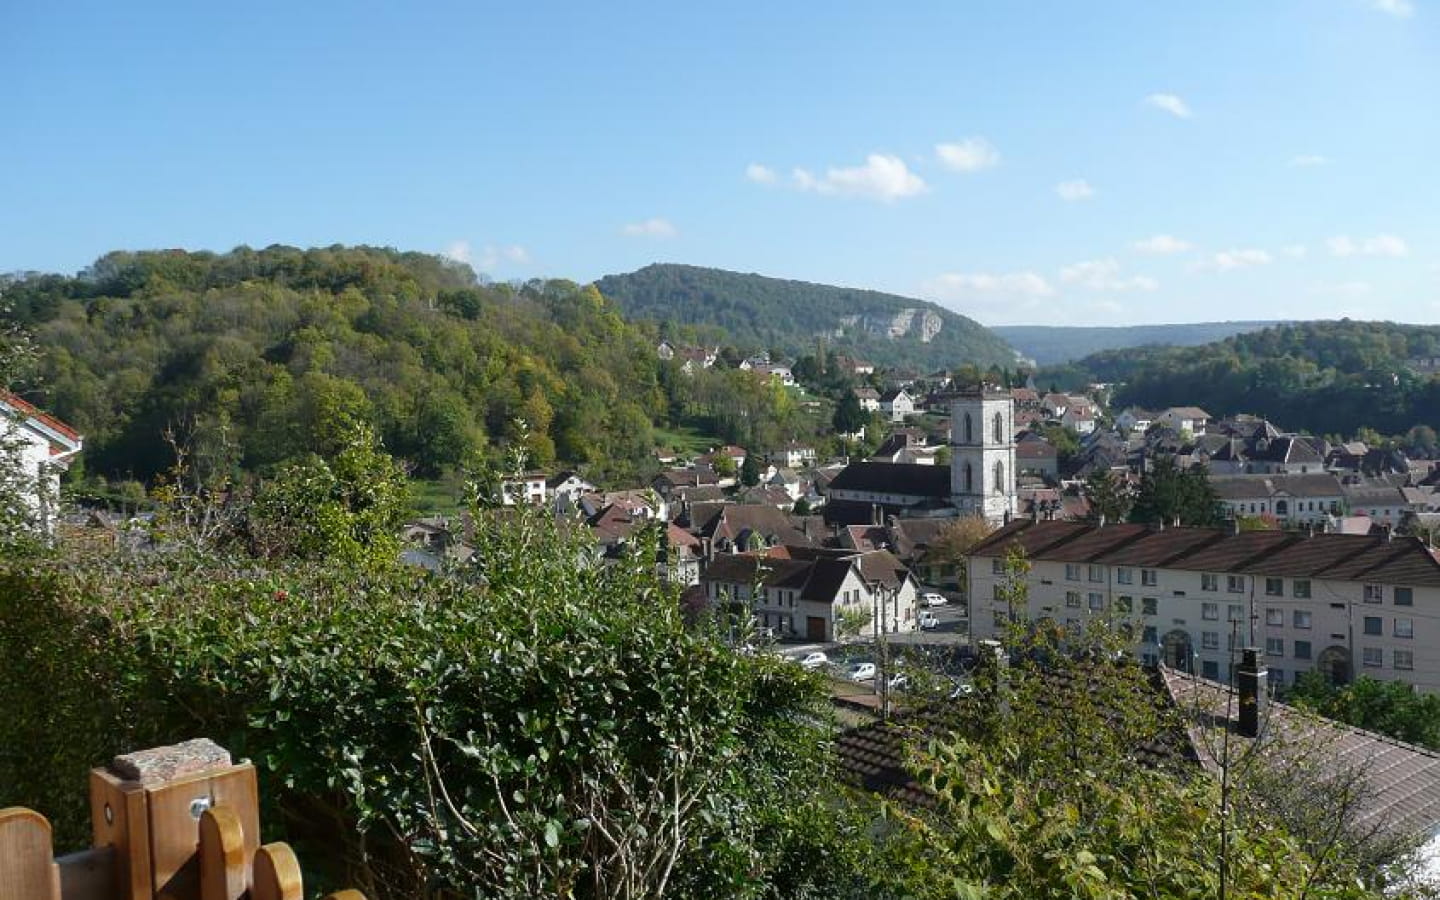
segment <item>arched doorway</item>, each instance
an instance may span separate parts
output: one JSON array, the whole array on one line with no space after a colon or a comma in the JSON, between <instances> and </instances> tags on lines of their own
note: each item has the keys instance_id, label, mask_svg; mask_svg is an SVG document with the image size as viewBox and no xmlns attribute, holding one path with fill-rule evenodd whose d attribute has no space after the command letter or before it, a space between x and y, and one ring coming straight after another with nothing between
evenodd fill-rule
<instances>
[{"instance_id":1,"label":"arched doorway","mask_svg":"<svg viewBox=\"0 0 1440 900\"><path fill-rule=\"evenodd\" d=\"M1175 629L1165 634L1161 642L1162 655L1161 660L1168 667L1182 671L1193 673L1193 646L1189 633L1181 629Z\"/></svg>"},{"instance_id":2,"label":"arched doorway","mask_svg":"<svg viewBox=\"0 0 1440 900\"><path fill-rule=\"evenodd\" d=\"M1347 648L1332 645L1319 653L1316 659L1316 668L1331 684L1340 685L1348 684L1352 677L1352 665L1350 652Z\"/></svg>"}]
</instances>

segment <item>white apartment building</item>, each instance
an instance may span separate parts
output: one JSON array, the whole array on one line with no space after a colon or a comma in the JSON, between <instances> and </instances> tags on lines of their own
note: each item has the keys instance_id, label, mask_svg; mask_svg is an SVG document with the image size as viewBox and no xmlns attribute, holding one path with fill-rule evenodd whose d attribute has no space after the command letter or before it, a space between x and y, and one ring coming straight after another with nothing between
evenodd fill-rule
<instances>
[{"instance_id":1,"label":"white apartment building","mask_svg":"<svg viewBox=\"0 0 1440 900\"><path fill-rule=\"evenodd\" d=\"M1011 551L1022 553L1032 567L1025 579L1029 621L1049 619L1072 630L1099 616L1134 632L1136 657L1221 681L1229 681L1242 646L1263 647L1272 682L1289 685L1299 673L1318 668L1342 683L1360 674L1408 683L1426 693L1440 693L1440 563L1423 543L1413 538L1271 531L1235 532L1224 530L1017 520L973 549L968 568L972 641L1001 637L1011 614L1005 591L1012 580L1006 560Z\"/></svg>"}]
</instances>

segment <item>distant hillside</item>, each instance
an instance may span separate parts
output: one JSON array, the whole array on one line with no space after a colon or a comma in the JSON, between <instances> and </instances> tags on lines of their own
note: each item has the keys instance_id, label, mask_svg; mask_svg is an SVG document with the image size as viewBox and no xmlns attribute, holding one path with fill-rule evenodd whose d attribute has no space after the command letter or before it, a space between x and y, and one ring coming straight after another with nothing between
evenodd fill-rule
<instances>
[{"instance_id":1,"label":"distant hillside","mask_svg":"<svg viewBox=\"0 0 1440 900\"><path fill-rule=\"evenodd\" d=\"M412 464L417 475L432 477L484 457L503 463L505 448L523 440L531 465L585 465L590 477L623 484L650 464L651 427L671 406L660 385L654 329L628 325L594 289L565 281L529 282L521 286L480 284L469 267L432 256L371 247L239 249L226 253L168 251L108 253L78 277L37 274L0 277L0 298L34 334L41 356L34 399L86 433L85 470L110 477L150 477L170 466L173 455L161 437L170 428L191 443L192 458L222 469L261 470L312 451L327 452L357 419L378 427L388 450Z\"/></svg>"},{"instance_id":2,"label":"distant hillside","mask_svg":"<svg viewBox=\"0 0 1440 900\"><path fill-rule=\"evenodd\" d=\"M1041 381L1064 373L1072 379L1119 383L1113 404L1158 408L1174 405L1197 405L1216 416L1247 412L1266 416L1282 427L1317 433L1351 435L1364 426L1388 435L1400 434L1417 425L1435 426L1440 420L1440 379L1424 361L1440 356L1440 326L1342 320L1309 322L1276 326L1196 347L1155 347L1105 351L1041 374Z\"/></svg>"},{"instance_id":3,"label":"distant hillside","mask_svg":"<svg viewBox=\"0 0 1440 900\"><path fill-rule=\"evenodd\" d=\"M743 348L777 348L790 352L812 351L822 336L832 351L846 353L880 364L927 370L964 364L1013 366L1017 357L1005 341L976 322L929 302L895 295L690 266L656 264L625 275L611 275L597 281L598 289L629 318L723 330L725 338Z\"/></svg>"},{"instance_id":4,"label":"distant hillside","mask_svg":"<svg viewBox=\"0 0 1440 900\"><path fill-rule=\"evenodd\" d=\"M1023 355L1035 360L1041 365L1049 365L1077 360L1101 351L1143 346L1195 346L1222 340L1237 334L1256 331L1279 323L1259 321L1121 326L995 326L990 330L1002 337Z\"/></svg>"}]
</instances>

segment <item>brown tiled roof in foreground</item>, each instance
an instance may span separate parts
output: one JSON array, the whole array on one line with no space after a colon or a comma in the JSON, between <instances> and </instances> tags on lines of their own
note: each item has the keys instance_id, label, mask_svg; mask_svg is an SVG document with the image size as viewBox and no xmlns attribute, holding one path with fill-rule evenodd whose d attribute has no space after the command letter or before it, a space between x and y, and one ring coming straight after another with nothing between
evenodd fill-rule
<instances>
[{"instance_id":1,"label":"brown tiled roof in foreground","mask_svg":"<svg viewBox=\"0 0 1440 900\"><path fill-rule=\"evenodd\" d=\"M1322 775L1345 776L1351 772L1364 776L1366 792L1353 825L1367 831L1373 827L1390 833L1430 835L1440 826L1440 753L1295 709L1273 700L1258 740L1265 751L1257 758L1280 767L1282 773L1297 765L1306 769L1318 766ZM1166 687L1179 710L1189 713L1191 741L1202 763L1213 772L1218 769L1213 751L1228 728L1230 738L1249 750L1257 739L1239 736L1232 726L1238 715L1238 703L1230 687L1165 667L1161 672Z\"/></svg>"},{"instance_id":2,"label":"brown tiled roof in foreground","mask_svg":"<svg viewBox=\"0 0 1440 900\"><path fill-rule=\"evenodd\" d=\"M1222 529L1175 528L1159 529L1130 524L1105 526L1072 522L1017 520L989 537L971 552L980 557L1004 556L1011 547L1019 547L1030 560L1096 563L1114 565L1162 567L1203 572L1267 575L1440 587L1440 563L1418 538L1377 535L1315 534L1275 531L1232 532Z\"/></svg>"}]
</instances>

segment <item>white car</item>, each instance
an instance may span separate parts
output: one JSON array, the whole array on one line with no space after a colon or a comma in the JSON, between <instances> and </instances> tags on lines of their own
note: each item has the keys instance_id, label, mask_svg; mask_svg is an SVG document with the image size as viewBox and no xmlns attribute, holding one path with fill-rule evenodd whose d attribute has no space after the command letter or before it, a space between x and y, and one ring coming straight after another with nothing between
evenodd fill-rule
<instances>
[{"instance_id":1,"label":"white car","mask_svg":"<svg viewBox=\"0 0 1440 900\"><path fill-rule=\"evenodd\" d=\"M902 690L908 688L909 684L909 680L906 674L902 672L892 675L888 680L888 687L892 690Z\"/></svg>"},{"instance_id":2,"label":"white car","mask_svg":"<svg viewBox=\"0 0 1440 900\"><path fill-rule=\"evenodd\" d=\"M800 665L807 670L817 669L825 665L829 662L828 656L823 652L816 651L808 654L799 660Z\"/></svg>"},{"instance_id":3,"label":"white car","mask_svg":"<svg viewBox=\"0 0 1440 900\"><path fill-rule=\"evenodd\" d=\"M971 683L965 682L957 682L948 699L957 699L970 696L975 693L975 688Z\"/></svg>"},{"instance_id":4,"label":"white car","mask_svg":"<svg viewBox=\"0 0 1440 900\"><path fill-rule=\"evenodd\" d=\"M948 605L948 599L941 594L934 592L926 592L921 595L921 599L922 605L928 608L940 607Z\"/></svg>"},{"instance_id":5,"label":"white car","mask_svg":"<svg viewBox=\"0 0 1440 900\"><path fill-rule=\"evenodd\" d=\"M928 630L938 628L940 624L939 619L933 613L923 612L919 615L918 622L919 628L923 630Z\"/></svg>"},{"instance_id":6,"label":"white car","mask_svg":"<svg viewBox=\"0 0 1440 900\"><path fill-rule=\"evenodd\" d=\"M852 681L857 682L871 681L875 679L877 670L874 663L866 662L862 662L854 665L850 670L847 677Z\"/></svg>"}]
</instances>

